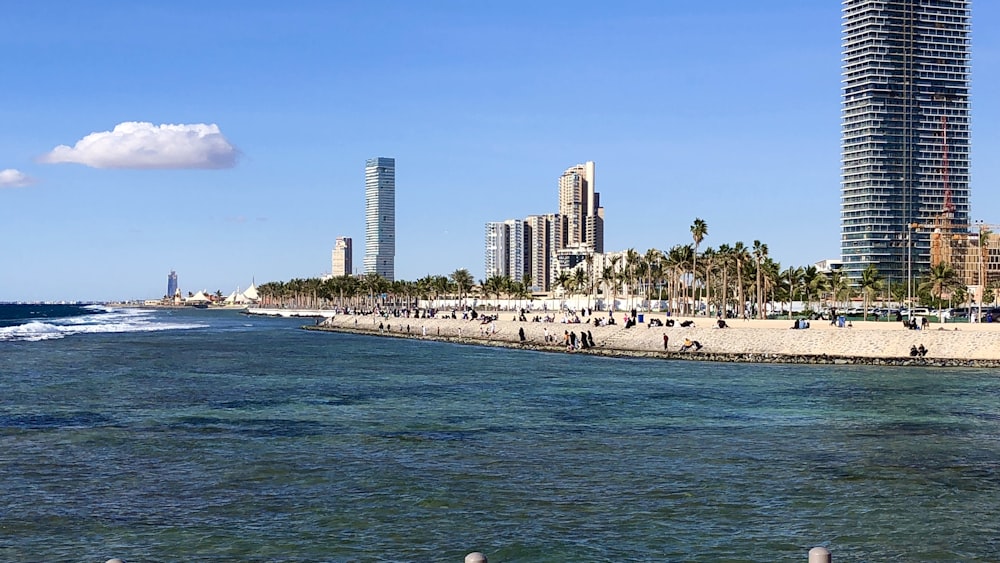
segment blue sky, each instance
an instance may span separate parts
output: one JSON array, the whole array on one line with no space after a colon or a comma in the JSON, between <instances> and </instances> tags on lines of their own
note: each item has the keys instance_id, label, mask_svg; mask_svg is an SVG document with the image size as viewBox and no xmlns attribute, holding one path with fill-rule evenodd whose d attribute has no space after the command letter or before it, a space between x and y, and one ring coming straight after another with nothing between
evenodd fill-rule
<instances>
[{"instance_id":1,"label":"blue sky","mask_svg":"<svg viewBox=\"0 0 1000 563\"><path fill-rule=\"evenodd\" d=\"M840 2L833 0L549 2L388 1L340 2L40 2L10 2L0 23L0 226L0 300L104 300L159 297L165 292L167 272L177 270L182 291L229 291L256 282L319 276L330 269L330 253L337 235L354 237L356 265L363 259L364 161L372 156L392 156L397 162L397 278L410 279L468 268L477 279L483 276L483 223L557 210L557 178L567 167L593 159L606 218L607 250L663 248L690 242L690 223L699 216L710 228L702 247L760 239L782 265L803 265L839 255ZM1000 4L976 1L973 10L973 218L1000 224L1000 204L991 194L1000 174L996 161L1000 48L995 30L1000 23Z\"/></svg>"}]
</instances>

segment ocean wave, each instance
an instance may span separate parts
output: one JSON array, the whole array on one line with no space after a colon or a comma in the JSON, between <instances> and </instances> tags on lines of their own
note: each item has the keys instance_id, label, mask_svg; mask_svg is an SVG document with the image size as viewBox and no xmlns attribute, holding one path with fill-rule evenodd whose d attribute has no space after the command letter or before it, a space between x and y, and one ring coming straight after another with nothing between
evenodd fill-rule
<instances>
[{"instance_id":1,"label":"ocean wave","mask_svg":"<svg viewBox=\"0 0 1000 563\"><path fill-rule=\"evenodd\" d=\"M0 328L0 341L40 341L56 339L79 334L145 332L194 329L209 326L204 324L168 322L158 321L154 311L138 309L132 309L92 306L93 310L100 311L95 314L41 321L34 320L18 325Z\"/></svg>"}]
</instances>

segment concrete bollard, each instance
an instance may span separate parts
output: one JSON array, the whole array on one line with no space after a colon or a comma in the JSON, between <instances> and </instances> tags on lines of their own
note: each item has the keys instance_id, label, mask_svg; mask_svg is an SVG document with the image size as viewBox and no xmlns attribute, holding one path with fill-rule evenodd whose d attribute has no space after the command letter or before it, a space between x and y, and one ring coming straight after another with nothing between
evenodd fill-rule
<instances>
[{"instance_id":1,"label":"concrete bollard","mask_svg":"<svg viewBox=\"0 0 1000 563\"><path fill-rule=\"evenodd\" d=\"M814 547L809 551L808 558L808 563L832 563L832 556L829 550L823 547Z\"/></svg>"},{"instance_id":2,"label":"concrete bollard","mask_svg":"<svg viewBox=\"0 0 1000 563\"><path fill-rule=\"evenodd\" d=\"M479 552L472 552L465 556L464 563L487 563L487 558L483 553Z\"/></svg>"}]
</instances>

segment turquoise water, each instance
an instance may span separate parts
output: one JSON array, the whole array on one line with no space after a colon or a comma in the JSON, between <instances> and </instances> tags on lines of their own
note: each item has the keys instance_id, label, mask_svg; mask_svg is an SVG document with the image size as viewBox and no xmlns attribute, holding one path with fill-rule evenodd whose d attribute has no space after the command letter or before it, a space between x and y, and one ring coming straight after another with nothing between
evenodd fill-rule
<instances>
[{"instance_id":1,"label":"turquoise water","mask_svg":"<svg viewBox=\"0 0 1000 563\"><path fill-rule=\"evenodd\" d=\"M809 547L825 545L838 561L995 561L1000 550L1000 385L996 371L719 364L597 358L302 331L301 320L250 318L226 311L159 311L144 317L137 331L89 331L46 340L0 341L0 561L103 561L110 557L147 561L460 561L468 551L484 551L491 561L805 561Z\"/></svg>"}]
</instances>

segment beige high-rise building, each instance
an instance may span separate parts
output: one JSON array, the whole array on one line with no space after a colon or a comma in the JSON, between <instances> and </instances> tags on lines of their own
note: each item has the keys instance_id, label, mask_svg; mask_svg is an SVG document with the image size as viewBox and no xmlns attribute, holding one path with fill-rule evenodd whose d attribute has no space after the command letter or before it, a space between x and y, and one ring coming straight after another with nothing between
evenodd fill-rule
<instances>
[{"instance_id":1,"label":"beige high-rise building","mask_svg":"<svg viewBox=\"0 0 1000 563\"><path fill-rule=\"evenodd\" d=\"M332 276L337 277L351 275L353 270L352 257L352 239L349 237L337 237L334 248L332 252L332 267L331 272Z\"/></svg>"},{"instance_id":2,"label":"beige high-rise building","mask_svg":"<svg viewBox=\"0 0 1000 563\"><path fill-rule=\"evenodd\" d=\"M562 246L591 252L602 253L604 246L604 210L600 205L599 194L595 190L595 162L590 161L568 168L559 179L559 214L563 219L562 232Z\"/></svg>"}]
</instances>

